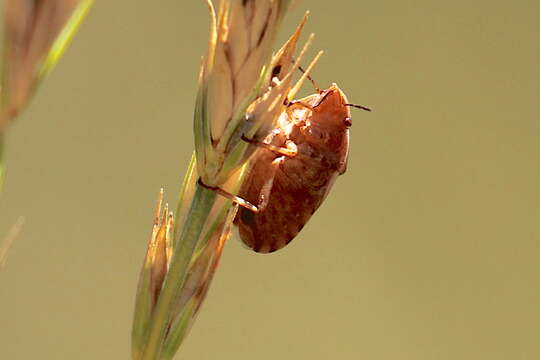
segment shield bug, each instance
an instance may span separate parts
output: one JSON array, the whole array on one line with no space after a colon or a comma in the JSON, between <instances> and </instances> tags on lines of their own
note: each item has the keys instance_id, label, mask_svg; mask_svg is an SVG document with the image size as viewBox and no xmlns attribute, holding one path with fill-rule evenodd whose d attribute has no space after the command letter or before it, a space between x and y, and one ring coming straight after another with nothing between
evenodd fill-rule
<instances>
[{"instance_id":1,"label":"shield bug","mask_svg":"<svg viewBox=\"0 0 540 360\"><path fill-rule=\"evenodd\" d=\"M235 219L241 239L248 247L257 252L264 253L273 252L286 246L301 230L326 197L337 177L345 172L347 164L349 145L349 128L352 124L350 114L349 106L355 106L370 111L362 106L348 104L345 94L334 84L329 88L299 100L290 102L286 110L280 116L277 128L261 143L253 142L261 147L252 157L249 171L239 192L239 197L253 204L260 204L257 212L241 206ZM291 142L295 145L294 154L276 151L279 148L291 150Z\"/></svg>"}]
</instances>

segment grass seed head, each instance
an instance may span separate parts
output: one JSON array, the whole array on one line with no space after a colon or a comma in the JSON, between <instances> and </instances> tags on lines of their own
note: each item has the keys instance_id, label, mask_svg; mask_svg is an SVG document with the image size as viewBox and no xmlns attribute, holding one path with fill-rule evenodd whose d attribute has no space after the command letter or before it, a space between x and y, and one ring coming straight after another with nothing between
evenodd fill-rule
<instances>
[{"instance_id":1,"label":"grass seed head","mask_svg":"<svg viewBox=\"0 0 540 360\"><path fill-rule=\"evenodd\" d=\"M154 217L151 235L148 245L144 263L139 278L139 282L136 297L135 311L132 338L132 342L134 358L136 354L140 354L144 345L147 334L148 325L160 294L168 269L172 254L172 233L174 222L173 214L169 212L167 203L163 208L163 189L161 189L158 199Z\"/></svg>"},{"instance_id":2,"label":"grass seed head","mask_svg":"<svg viewBox=\"0 0 540 360\"><path fill-rule=\"evenodd\" d=\"M249 106L267 91L270 68L272 47L280 22L288 7L290 1L278 0L221 0L216 14L212 1L207 0L211 15L210 37L208 52L201 67L199 89L194 117L195 139L199 174L208 185L220 185L242 164L226 162L229 155L228 151L235 146L230 141L237 142L240 140L234 136L238 129L246 126L246 112Z\"/></svg>"}]
</instances>

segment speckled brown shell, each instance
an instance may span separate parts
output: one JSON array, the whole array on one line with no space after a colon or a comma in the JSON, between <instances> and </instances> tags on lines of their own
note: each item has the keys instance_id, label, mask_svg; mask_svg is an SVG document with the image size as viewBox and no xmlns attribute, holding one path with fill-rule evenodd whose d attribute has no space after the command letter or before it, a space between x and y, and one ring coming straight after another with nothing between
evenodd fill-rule
<instances>
[{"instance_id":1,"label":"speckled brown shell","mask_svg":"<svg viewBox=\"0 0 540 360\"><path fill-rule=\"evenodd\" d=\"M242 241L250 248L257 252L268 253L283 248L296 236L324 200L338 175L345 173L348 154L349 140L350 113L345 96L337 86L333 85L328 89L295 102L280 119L280 126L265 142L278 146L284 146L286 140L294 141L299 152L293 157L285 157L265 149L260 149L254 155L251 161L251 168L241 188L239 195L251 203L258 204L262 196L268 196L266 206L257 213L241 207L235 220ZM271 184L270 190L265 193L261 190ZM314 108L309 111L301 104L306 104Z\"/></svg>"}]
</instances>

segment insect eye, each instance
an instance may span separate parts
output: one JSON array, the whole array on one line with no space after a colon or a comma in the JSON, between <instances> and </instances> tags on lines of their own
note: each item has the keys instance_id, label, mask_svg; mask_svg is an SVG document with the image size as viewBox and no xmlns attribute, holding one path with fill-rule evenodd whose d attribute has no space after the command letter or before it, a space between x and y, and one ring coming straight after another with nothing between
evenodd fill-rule
<instances>
[{"instance_id":1,"label":"insect eye","mask_svg":"<svg viewBox=\"0 0 540 360\"><path fill-rule=\"evenodd\" d=\"M351 127L352 125L352 119L349 117L345 117L344 122L344 123L347 127Z\"/></svg>"}]
</instances>

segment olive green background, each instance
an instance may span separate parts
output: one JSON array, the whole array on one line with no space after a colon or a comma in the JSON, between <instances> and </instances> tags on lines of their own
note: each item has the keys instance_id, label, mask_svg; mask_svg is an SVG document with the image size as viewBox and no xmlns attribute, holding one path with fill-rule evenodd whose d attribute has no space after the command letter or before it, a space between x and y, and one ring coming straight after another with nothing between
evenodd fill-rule
<instances>
[{"instance_id":1,"label":"olive green background","mask_svg":"<svg viewBox=\"0 0 540 360\"><path fill-rule=\"evenodd\" d=\"M317 34L313 50L324 49L326 53L313 75L322 87L336 81L354 102L372 106L373 113L354 111L349 169L309 224L288 248L267 256L246 251L235 238L227 244L221 264L201 314L177 359L367 359L371 360L486 359L540 359L540 223L539 21L540 3L536 1L303 1L289 14L279 40L283 40L307 8L312 10L307 30ZM7 267L0 271L0 359L128 359L131 319L137 278L151 226L151 215L158 190L164 185L167 197L173 204L192 149L192 116L199 60L206 50L208 18L203 1L98 1L68 52L9 134L7 143L8 177L0 202L0 235L22 214L27 219L22 233L12 248ZM307 83L305 94L313 91Z\"/></svg>"}]
</instances>

